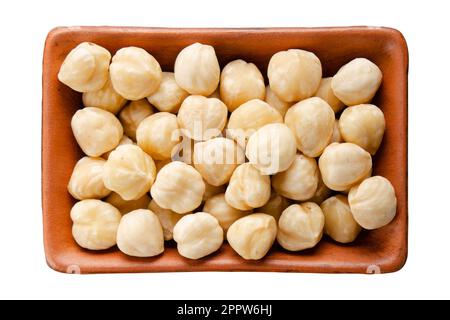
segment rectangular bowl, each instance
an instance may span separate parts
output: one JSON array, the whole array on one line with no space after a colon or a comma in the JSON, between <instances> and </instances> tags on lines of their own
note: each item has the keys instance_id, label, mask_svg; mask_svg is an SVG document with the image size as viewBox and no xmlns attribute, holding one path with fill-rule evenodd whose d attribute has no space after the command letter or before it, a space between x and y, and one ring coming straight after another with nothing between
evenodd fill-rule
<instances>
[{"instance_id":1,"label":"rectangular bowl","mask_svg":"<svg viewBox=\"0 0 450 320\"><path fill-rule=\"evenodd\" d=\"M162 272L185 271L254 271L350 273L385 273L399 270L405 263L407 255L407 88L408 54L406 42L401 33L394 29L365 27L321 28L219 29L185 29L106 27L61 27L51 31L46 39L43 64L42 143L42 199L45 251L48 265L57 271L69 273ZM94 42L108 49L112 54L122 47L135 46L148 50L160 63L163 70L172 71L176 55L184 47L197 41L214 46L222 68L229 61L239 58L255 63L265 75L269 59L274 53L291 48L299 48L315 52L322 62L324 76L333 76L341 66L357 57L365 57L377 64L383 72L383 82L373 102L383 110L386 120L386 131L382 145L375 158L373 173L388 178L394 186L398 200L397 215L389 225L374 231L361 233L356 242L348 245L340 245L325 237L315 248L297 253L288 252L275 245L264 259L257 261L244 261L226 244L215 254L196 261L185 259L178 254L175 246L172 242L161 256L150 258L133 258L120 253L116 248L100 252L90 252L79 247L72 238L69 212L75 201L69 194L66 187L74 165L82 154L72 134L70 123L72 115L81 107L81 94L75 92L58 81L57 74L63 60L72 48L84 41Z\"/></svg>"}]
</instances>

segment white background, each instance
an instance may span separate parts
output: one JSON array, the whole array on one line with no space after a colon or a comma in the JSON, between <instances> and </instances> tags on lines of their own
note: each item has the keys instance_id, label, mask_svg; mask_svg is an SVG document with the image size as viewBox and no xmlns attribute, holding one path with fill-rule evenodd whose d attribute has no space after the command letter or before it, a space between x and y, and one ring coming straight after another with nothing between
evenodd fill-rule
<instances>
[{"instance_id":1,"label":"white background","mask_svg":"<svg viewBox=\"0 0 450 320\"><path fill-rule=\"evenodd\" d=\"M0 298L145 298L152 299L187 298L284 299L315 298L449 298L450 275L449 234L450 215L449 204L449 145L450 113L449 96L450 49L448 8L444 8L447 1L305 1L187 1L83 1L16 1L2 2L0 10L0 86L1 90L0 123ZM63 25L114 25L180 27L340 26L355 25L387 26L399 29L407 39L410 53L409 96L409 196L410 238L408 263L400 272L380 276L260 273L183 273L75 276L56 273L46 266L43 252L40 189L40 172L41 64L44 41L47 33L51 28Z\"/></svg>"}]
</instances>

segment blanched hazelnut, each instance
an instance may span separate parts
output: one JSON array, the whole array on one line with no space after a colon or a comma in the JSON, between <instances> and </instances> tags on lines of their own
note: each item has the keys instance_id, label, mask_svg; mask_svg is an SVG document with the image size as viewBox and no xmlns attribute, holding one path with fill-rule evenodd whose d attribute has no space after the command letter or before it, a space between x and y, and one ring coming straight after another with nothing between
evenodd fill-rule
<instances>
[{"instance_id":1,"label":"blanched hazelnut","mask_svg":"<svg viewBox=\"0 0 450 320\"><path fill-rule=\"evenodd\" d=\"M285 249L291 251L298 251L314 247L322 238L325 219L321 208L316 204L312 202L306 202L301 204L295 204L290 206L284 210L278 222L278 230L277 239L279 244Z\"/></svg>"},{"instance_id":2,"label":"blanched hazelnut","mask_svg":"<svg viewBox=\"0 0 450 320\"><path fill-rule=\"evenodd\" d=\"M332 79L331 86L335 96L345 104L349 106L366 103L371 101L379 87L382 80L382 73L378 66L369 60L364 58L356 58L340 68L336 74Z\"/></svg>"},{"instance_id":3,"label":"blanched hazelnut","mask_svg":"<svg viewBox=\"0 0 450 320\"><path fill-rule=\"evenodd\" d=\"M171 160L174 161L180 161L190 165L194 165L194 147L196 143L197 142L189 138L182 134L180 134L181 142L175 146L173 151L172 152Z\"/></svg>"},{"instance_id":4,"label":"blanched hazelnut","mask_svg":"<svg viewBox=\"0 0 450 320\"><path fill-rule=\"evenodd\" d=\"M258 99L254 99L243 104L231 113L227 127L227 135L237 141L238 145L244 146L251 135L258 129L270 123L282 123L283 119L280 113L265 102Z\"/></svg>"},{"instance_id":5,"label":"blanched hazelnut","mask_svg":"<svg viewBox=\"0 0 450 320\"><path fill-rule=\"evenodd\" d=\"M132 101L125 106L119 113L119 118L124 130L124 133L128 136L133 140L136 141L136 132L139 125L143 120L154 113L154 109L146 99L142 99L140 100Z\"/></svg>"},{"instance_id":6,"label":"blanched hazelnut","mask_svg":"<svg viewBox=\"0 0 450 320\"><path fill-rule=\"evenodd\" d=\"M108 80L104 86L98 91L84 92L82 96L82 100L85 107L95 107L100 108L115 114L126 104L126 100L116 92L112 86L111 82Z\"/></svg>"},{"instance_id":7,"label":"blanched hazelnut","mask_svg":"<svg viewBox=\"0 0 450 320\"><path fill-rule=\"evenodd\" d=\"M193 95L186 98L183 102L179 110L177 117L178 123L180 128L183 129L183 134L192 139L199 141L207 140L220 135L226 124L228 112L227 108L223 102L215 98L208 98L197 95Z\"/></svg>"},{"instance_id":8,"label":"blanched hazelnut","mask_svg":"<svg viewBox=\"0 0 450 320\"><path fill-rule=\"evenodd\" d=\"M87 42L83 42L76 47L67 55L60 68L57 79L72 89L79 92L88 92L100 90L104 86L108 79L109 75L108 71L111 54L104 48L93 43Z\"/></svg>"},{"instance_id":9,"label":"blanched hazelnut","mask_svg":"<svg viewBox=\"0 0 450 320\"><path fill-rule=\"evenodd\" d=\"M235 169L239 164L243 163L245 159L243 150L232 140L230 139L219 137L203 142L196 143L194 147L194 165L205 181L214 186L219 186L228 182Z\"/></svg>"},{"instance_id":10,"label":"blanched hazelnut","mask_svg":"<svg viewBox=\"0 0 450 320\"><path fill-rule=\"evenodd\" d=\"M129 138L125 135L123 135L121 140L116 148L119 146L124 145L134 145L135 143ZM107 159L109 159L108 158L110 154L114 149L112 150L107 152L102 155L102 158Z\"/></svg>"},{"instance_id":11,"label":"blanched hazelnut","mask_svg":"<svg viewBox=\"0 0 450 320\"><path fill-rule=\"evenodd\" d=\"M127 255L137 257L150 257L160 255L164 250L164 240L162 227L156 215L152 211L144 209L137 209L123 216L120 222L117 233L117 245L120 250Z\"/></svg>"},{"instance_id":12,"label":"blanched hazelnut","mask_svg":"<svg viewBox=\"0 0 450 320\"><path fill-rule=\"evenodd\" d=\"M151 189L151 193L152 197L160 207L174 211L178 213L186 213L195 209L201 204L204 192L205 192L205 185L201 175L192 167L180 161L174 161L164 166L158 173L156 180Z\"/></svg>"},{"instance_id":13,"label":"blanched hazelnut","mask_svg":"<svg viewBox=\"0 0 450 320\"><path fill-rule=\"evenodd\" d=\"M229 205L237 209L245 211L265 205L270 198L271 191L270 180L269 176L261 174L254 166L249 163L245 163L238 166L233 173L225 193L225 199Z\"/></svg>"},{"instance_id":14,"label":"blanched hazelnut","mask_svg":"<svg viewBox=\"0 0 450 320\"><path fill-rule=\"evenodd\" d=\"M155 179L156 174L156 170L154 162L150 156L145 153L142 149L135 145L124 145L119 147L111 153L104 167L103 178L106 187L111 190L119 194L125 200L135 200L140 198L149 191Z\"/></svg>"},{"instance_id":15,"label":"blanched hazelnut","mask_svg":"<svg viewBox=\"0 0 450 320\"><path fill-rule=\"evenodd\" d=\"M226 189L226 185L217 186L213 186L208 183L205 180L205 192L203 196L203 201L206 201L217 194L224 193Z\"/></svg>"},{"instance_id":16,"label":"blanched hazelnut","mask_svg":"<svg viewBox=\"0 0 450 320\"><path fill-rule=\"evenodd\" d=\"M325 217L325 233L331 237L334 240L340 243L349 243L354 241L360 232L361 228L353 217L348 202L347 197L343 195L337 195L327 199L320 205Z\"/></svg>"},{"instance_id":17,"label":"blanched hazelnut","mask_svg":"<svg viewBox=\"0 0 450 320\"><path fill-rule=\"evenodd\" d=\"M98 157L107 152L115 148L119 143L123 135L123 129L118 119L113 114L102 109L87 107L76 112L72 118L71 123L72 130L76 140L85 154L92 157Z\"/></svg>"},{"instance_id":18,"label":"blanched hazelnut","mask_svg":"<svg viewBox=\"0 0 450 320\"><path fill-rule=\"evenodd\" d=\"M179 86L191 94L207 96L213 93L218 86L220 78L220 68L214 48L209 45L204 45L199 43L195 43L181 50L176 59L174 68L175 78Z\"/></svg>"},{"instance_id":19,"label":"blanched hazelnut","mask_svg":"<svg viewBox=\"0 0 450 320\"><path fill-rule=\"evenodd\" d=\"M164 241L168 241L173 239L173 230L178 221L185 215L183 214L179 214L171 210L162 208L152 199L149 205L148 204L148 209L155 213L159 220L163 229ZM192 214L190 212L186 214Z\"/></svg>"},{"instance_id":20,"label":"blanched hazelnut","mask_svg":"<svg viewBox=\"0 0 450 320\"><path fill-rule=\"evenodd\" d=\"M394 218L396 214L397 201L394 189L390 181L383 177L379 176L376 176L365 179L361 184L352 188L349 193L348 199L351 211L358 224L364 228L370 230L380 228L390 223Z\"/></svg>"},{"instance_id":21,"label":"blanched hazelnut","mask_svg":"<svg viewBox=\"0 0 450 320\"><path fill-rule=\"evenodd\" d=\"M318 97L322 99L329 104L332 109L336 113L340 112L345 106L346 105L335 96L331 86L332 77L326 77L328 78L323 78L321 79L319 87L316 93L315 92L315 97Z\"/></svg>"},{"instance_id":22,"label":"blanched hazelnut","mask_svg":"<svg viewBox=\"0 0 450 320\"><path fill-rule=\"evenodd\" d=\"M278 173L272 178L272 185L276 192L277 192L281 195L294 200L306 200L314 196L317 189L319 178L319 172L316 160L301 154L297 154L292 164L286 171Z\"/></svg>"},{"instance_id":23,"label":"blanched hazelnut","mask_svg":"<svg viewBox=\"0 0 450 320\"><path fill-rule=\"evenodd\" d=\"M232 207L226 202L225 198L225 194L221 193L223 194L218 194L208 199L205 203L203 208L203 212L206 212L214 216L218 221L225 233L231 225L237 220L249 214L252 211L242 211Z\"/></svg>"},{"instance_id":24,"label":"blanched hazelnut","mask_svg":"<svg viewBox=\"0 0 450 320\"><path fill-rule=\"evenodd\" d=\"M286 198L273 191L272 192L271 196L268 202L263 206L259 208L255 209L255 211L263 213L270 215L274 217L277 222L282 213L287 207L291 205L291 202Z\"/></svg>"},{"instance_id":25,"label":"blanched hazelnut","mask_svg":"<svg viewBox=\"0 0 450 320\"><path fill-rule=\"evenodd\" d=\"M266 89L266 93L265 102L267 102L270 106L274 108L284 117L287 111L293 104L292 102L286 102L280 99L273 91L270 87L271 86L267 86Z\"/></svg>"},{"instance_id":26,"label":"blanched hazelnut","mask_svg":"<svg viewBox=\"0 0 450 320\"><path fill-rule=\"evenodd\" d=\"M72 234L76 242L82 247L91 250L102 250L110 248L116 244L116 235L121 217L121 215L119 211L111 205L100 200L88 199L90 200L83 200L75 204L71 210L70 215L73 222L72 230Z\"/></svg>"},{"instance_id":27,"label":"blanched hazelnut","mask_svg":"<svg viewBox=\"0 0 450 320\"><path fill-rule=\"evenodd\" d=\"M180 139L178 129L178 124L176 116L173 114L165 112L158 112L146 118L140 123L136 132L137 144L155 160L161 160L170 159L172 154Z\"/></svg>"},{"instance_id":28,"label":"blanched hazelnut","mask_svg":"<svg viewBox=\"0 0 450 320\"><path fill-rule=\"evenodd\" d=\"M273 55L270 60L268 67L268 76L271 89L275 92L278 97L284 101L289 102L299 101L310 97L314 95L318 88L322 77L322 71L321 62L315 54L304 50L294 49L290 49L286 51L281 51Z\"/></svg>"},{"instance_id":29,"label":"blanched hazelnut","mask_svg":"<svg viewBox=\"0 0 450 320\"><path fill-rule=\"evenodd\" d=\"M218 87L212 94L207 97L210 98L216 98L220 100L221 100L220 93L220 88Z\"/></svg>"},{"instance_id":30,"label":"blanched hazelnut","mask_svg":"<svg viewBox=\"0 0 450 320\"><path fill-rule=\"evenodd\" d=\"M292 106L287 112L285 116L285 123L294 133L297 143L297 147L301 152L310 157L316 157L320 155L329 142L333 133L333 129L335 121L335 116L333 111L329 105L323 100L320 98L314 97L302 101Z\"/></svg>"},{"instance_id":31,"label":"blanched hazelnut","mask_svg":"<svg viewBox=\"0 0 450 320\"><path fill-rule=\"evenodd\" d=\"M84 157L78 161L75 166L69 181L68 188L69 193L75 198L79 200L88 199L99 199L108 195L111 191L106 188L103 182L103 171L106 160L99 158Z\"/></svg>"},{"instance_id":32,"label":"blanched hazelnut","mask_svg":"<svg viewBox=\"0 0 450 320\"><path fill-rule=\"evenodd\" d=\"M331 196L332 195L332 191L324 184L322 178L320 174L320 170L319 169L319 174L318 185L315 193L313 197L307 200L310 202L313 202L319 205L325 200Z\"/></svg>"},{"instance_id":33,"label":"blanched hazelnut","mask_svg":"<svg viewBox=\"0 0 450 320\"><path fill-rule=\"evenodd\" d=\"M180 255L190 259L199 259L208 255L216 251L221 247L224 238L223 231L215 217L208 213L202 212L198 212L194 214L189 214L182 217L175 226L173 232L173 237L177 244L177 248Z\"/></svg>"},{"instance_id":34,"label":"blanched hazelnut","mask_svg":"<svg viewBox=\"0 0 450 320\"><path fill-rule=\"evenodd\" d=\"M162 72L162 80L160 85L158 89L151 95L147 97L148 101L153 105L160 111L164 112L177 113L183 100L190 94L176 84L174 73L170 72Z\"/></svg>"},{"instance_id":35,"label":"blanched hazelnut","mask_svg":"<svg viewBox=\"0 0 450 320\"><path fill-rule=\"evenodd\" d=\"M385 129L385 120L383 112L379 108L374 105L368 104L364 104L347 108L342 112L339 122L339 128L343 138L347 142L355 143L373 155L375 154L381 144Z\"/></svg>"},{"instance_id":36,"label":"blanched hazelnut","mask_svg":"<svg viewBox=\"0 0 450 320\"><path fill-rule=\"evenodd\" d=\"M143 49L135 47L127 47L119 50L116 53L113 57L110 67L110 72L112 84L116 92L128 100L137 100L145 98L155 92L159 87L162 77L162 73L161 68L158 62L153 56Z\"/></svg>"},{"instance_id":37,"label":"blanched hazelnut","mask_svg":"<svg viewBox=\"0 0 450 320\"><path fill-rule=\"evenodd\" d=\"M268 124L258 129L249 139L246 148L246 155L249 160L262 174L267 175L275 174L287 170L294 160L297 152L296 141L293 133L285 124L279 123L274 123L272 124Z\"/></svg>"},{"instance_id":38,"label":"blanched hazelnut","mask_svg":"<svg viewBox=\"0 0 450 320\"><path fill-rule=\"evenodd\" d=\"M145 194L141 197L135 200L125 200L118 194L119 193L113 192L104 200L107 202L112 205L116 208L123 214L125 214L138 209L146 209L148 206L150 202L150 197L147 192L146 194Z\"/></svg>"},{"instance_id":39,"label":"blanched hazelnut","mask_svg":"<svg viewBox=\"0 0 450 320\"><path fill-rule=\"evenodd\" d=\"M255 99L259 99L263 100L265 97L265 88L264 79L261 73L253 63L248 63L243 60L239 59L228 63L222 70L220 81L220 96L230 111L234 111L237 107L250 100Z\"/></svg>"},{"instance_id":40,"label":"blanched hazelnut","mask_svg":"<svg viewBox=\"0 0 450 320\"><path fill-rule=\"evenodd\" d=\"M319 167L323 182L329 188L336 191L343 191L348 189L358 183L368 175L372 169L372 159L369 153L355 144L351 143L333 143L326 147L319 159Z\"/></svg>"},{"instance_id":41,"label":"blanched hazelnut","mask_svg":"<svg viewBox=\"0 0 450 320\"><path fill-rule=\"evenodd\" d=\"M344 142L344 141L341 134L339 126L339 120L337 119L336 118L333 129L333 133L331 137L330 143L335 143L335 142L339 143Z\"/></svg>"},{"instance_id":42,"label":"blanched hazelnut","mask_svg":"<svg viewBox=\"0 0 450 320\"><path fill-rule=\"evenodd\" d=\"M228 230L227 235L227 239L232 248L242 257L247 260L258 260L263 258L271 248L275 240L277 232L277 224L273 216L262 213L255 213L242 218L233 223Z\"/></svg>"}]
</instances>

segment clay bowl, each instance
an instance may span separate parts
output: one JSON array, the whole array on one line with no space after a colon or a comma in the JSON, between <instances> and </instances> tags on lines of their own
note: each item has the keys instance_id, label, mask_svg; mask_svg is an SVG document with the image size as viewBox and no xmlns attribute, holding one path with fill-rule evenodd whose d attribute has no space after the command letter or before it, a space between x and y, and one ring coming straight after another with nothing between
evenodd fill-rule
<instances>
[{"instance_id":1,"label":"clay bowl","mask_svg":"<svg viewBox=\"0 0 450 320\"><path fill-rule=\"evenodd\" d=\"M110 27L72 27L54 29L49 34L45 44L43 68L42 143L42 197L45 251L48 265L57 271L71 273L160 272L187 271L244 271L382 273L397 271L404 265L407 255L407 85L408 55L406 42L401 33L393 29L364 27L330 28L234 29L177 29ZM375 158L374 174L385 176L393 183L398 199L398 208L395 220L387 226L378 230L360 234L356 242L350 245L340 245L325 237L318 246L313 249L297 253L288 252L276 245L262 261L244 261L226 243L217 253L198 261L191 261L178 255L175 245L170 243L163 255L152 258L130 258L119 252L116 248L101 252L90 252L79 247L72 238L69 213L74 201L68 193L66 187L74 164L82 155L71 132L70 121L73 114L81 105L81 95L71 90L57 80L57 73L64 58L73 47L84 41L91 41L107 48L113 53L120 48L128 46L138 46L146 49L158 60L164 70L172 70L177 53L184 47L196 41L214 46L222 67L229 61L239 58L255 63L265 75L270 57L278 51L290 48L300 48L312 51L322 60L324 76L333 76L340 66L357 57L365 57L376 63L383 72L383 83L373 102L384 111L387 129L382 145Z\"/></svg>"}]
</instances>

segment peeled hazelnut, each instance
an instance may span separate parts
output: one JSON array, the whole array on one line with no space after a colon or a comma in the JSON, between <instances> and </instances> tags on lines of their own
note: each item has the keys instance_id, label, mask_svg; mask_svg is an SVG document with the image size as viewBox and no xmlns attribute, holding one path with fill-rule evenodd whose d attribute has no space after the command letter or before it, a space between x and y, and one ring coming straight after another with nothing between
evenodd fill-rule
<instances>
[{"instance_id":1,"label":"peeled hazelnut","mask_svg":"<svg viewBox=\"0 0 450 320\"><path fill-rule=\"evenodd\" d=\"M208 98L198 95L194 95L186 98L183 102L179 110L177 117L178 123L180 128L183 129L183 134L192 139L199 141L207 140L220 135L226 124L228 112L227 108L223 102L215 98Z\"/></svg>"},{"instance_id":2,"label":"peeled hazelnut","mask_svg":"<svg viewBox=\"0 0 450 320\"><path fill-rule=\"evenodd\" d=\"M228 182L236 167L240 164L244 162L245 158L242 149L232 140L220 137L203 142L196 143L194 147L194 165L205 181L214 186L219 186Z\"/></svg>"},{"instance_id":3,"label":"peeled hazelnut","mask_svg":"<svg viewBox=\"0 0 450 320\"><path fill-rule=\"evenodd\" d=\"M119 114L119 118L124 130L124 133L128 136L133 140L136 141L136 132L139 125L143 120L154 113L154 109L146 99L142 99L140 100L132 101L128 104L121 110Z\"/></svg>"},{"instance_id":4,"label":"peeled hazelnut","mask_svg":"<svg viewBox=\"0 0 450 320\"><path fill-rule=\"evenodd\" d=\"M268 67L268 75L270 87L281 100L288 102L299 101L313 96L319 86L322 75L322 71L321 62L315 54L304 50L294 49L290 49L286 51L281 51L273 55L270 60Z\"/></svg>"},{"instance_id":5,"label":"peeled hazelnut","mask_svg":"<svg viewBox=\"0 0 450 320\"><path fill-rule=\"evenodd\" d=\"M84 157L78 161L74 168L68 186L68 190L71 195L78 200L89 199L99 199L107 196L111 191L106 188L103 182L103 171L105 163L105 159L97 158Z\"/></svg>"},{"instance_id":6,"label":"peeled hazelnut","mask_svg":"<svg viewBox=\"0 0 450 320\"><path fill-rule=\"evenodd\" d=\"M120 250L127 255L137 257L150 257L160 255L164 250L164 240L162 227L156 215L152 211L144 209L138 209L123 216L120 222L117 233L117 245Z\"/></svg>"},{"instance_id":7,"label":"peeled hazelnut","mask_svg":"<svg viewBox=\"0 0 450 320\"><path fill-rule=\"evenodd\" d=\"M72 118L71 125L74 136L84 153L92 157L98 157L107 152L115 148L119 143L123 135L123 129L118 119L113 114L102 109L87 107L76 112Z\"/></svg>"},{"instance_id":8,"label":"peeled hazelnut","mask_svg":"<svg viewBox=\"0 0 450 320\"><path fill-rule=\"evenodd\" d=\"M277 232L277 227L275 219L270 215L259 213L255 213L242 218L233 223L228 230L227 235L227 239L232 248L242 257L247 260L258 260L263 258L271 248L275 240Z\"/></svg>"},{"instance_id":9,"label":"peeled hazelnut","mask_svg":"<svg viewBox=\"0 0 450 320\"><path fill-rule=\"evenodd\" d=\"M274 93L272 89L271 90L269 85L266 88L266 93L265 102L267 102L270 106L274 108L284 117L287 111L292 105L294 103L288 102L286 102L282 100Z\"/></svg>"},{"instance_id":10,"label":"peeled hazelnut","mask_svg":"<svg viewBox=\"0 0 450 320\"><path fill-rule=\"evenodd\" d=\"M295 137L291 130L284 124L280 123L274 123L272 124L268 124L258 129L249 139L246 148L246 155L250 162L264 175L270 175L287 170L293 162L295 158L297 150Z\"/></svg>"},{"instance_id":11,"label":"peeled hazelnut","mask_svg":"<svg viewBox=\"0 0 450 320\"><path fill-rule=\"evenodd\" d=\"M315 92L315 97L318 97L322 99L329 104L332 109L336 113L340 112L345 106L346 105L335 96L331 86L332 77L327 77L329 78L323 78L321 79L319 87L316 93Z\"/></svg>"},{"instance_id":12,"label":"peeled hazelnut","mask_svg":"<svg viewBox=\"0 0 450 320\"><path fill-rule=\"evenodd\" d=\"M158 89L151 95L147 97L148 101L153 105L160 111L164 112L177 113L183 100L190 94L176 84L174 73L170 72L162 72L162 80L160 85Z\"/></svg>"},{"instance_id":13,"label":"peeled hazelnut","mask_svg":"<svg viewBox=\"0 0 450 320\"><path fill-rule=\"evenodd\" d=\"M344 142L344 141L341 134L339 126L339 120L337 119L336 118L333 129L333 133L331 137L330 143L335 143L335 142L339 143Z\"/></svg>"},{"instance_id":14,"label":"peeled hazelnut","mask_svg":"<svg viewBox=\"0 0 450 320\"><path fill-rule=\"evenodd\" d=\"M374 96L380 85L382 80L382 73L378 66L369 60L364 58L356 58L340 68L336 74L332 79L331 86L335 96L345 104L351 106L370 102Z\"/></svg>"},{"instance_id":15,"label":"peeled hazelnut","mask_svg":"<svg viewBox=\"0 0 450 320\"><path fill-rule=\"evenodd\" d=\"M218 86L220 78L220 68L214 48L209 45L204 45L199 43L195 43L181 50L176 59L174 68L175 78L179 86L191 94L198 95L208 96L214 92Z\"/></svg>"},{"instance_id":16,"label":"peeled hazelnut","mask_svg":"<svg viewBox=\"0 0 450 320\"><path fill-rule=\"evenodd\" d=\"M310 157L316 157L320 155L329 142L333 133L333 129L335 121L335 116L333 111L329 105L323 100L317 97L313 97L302 101L292 106L287 112L285 116L285 123L294 133L297 143L297 147L301 152Z\"/></svg>"},{"instance_id":17,"label":"peeled hazelnut","mask_svg":"<svg viewBox=\"0 0 450 320\"><path fill-rule=\"evenodd\" d=\"M287 207L291 205L290 201L286 198L282 196L277 193L272 191L271 197L270 198L268 202L263 206L259 208L255 209L255 211L263 213L270 215L274 217L277 222L282 213Z\"/></svg>"},{"instance_id":18,"label":"peeled hazelnut","mask_svg":"<svg viewBox=\"0 0 450 320\"><path fill-rule=\"evenodd\" d=\"M319 169L319 174L318 185L315 193L313 197L307 200L310 202L313 202L319 205L325 200L331 196L332 195L332 191L324 184L322 178L320 174L320 170Z\"/></svg>"},{"instance_id":19,"label":"peeled hazelnut","mask_svg":"<svg viewBox=\"0 0 450 320\"><path fill-rule=\"evenodd\" d=\"M199 259L208 255L218 250L221 246L223 242L223 231L218 222L217 219L208 213L202 212L198 212L196 213L183 216L175 226L173 232L173 237L177 244L178 252L184 257L191 259Z\"/></svg>"},{"instance_id":20,"label":"peeled hazelnut","mask_svg":"<svg viewBox=\"0 0 450 320\"><path fill-rule=\"evenodd\" d=\"M374 176L364 180L361 184L352 188L349 193L348 200L352 214L359 225L366 229L371 230L383 227L391 222L394 218L396 214L397 201L394 189L390 181L383 177L379 176Z\"/></svg>"},{"instance_id":21,"label":"peeled hazelnut","mask_svg":"<svg viewBox=\"0 0 450 320\"><path fill-rule=\"evenodd\" d=\"M93 43L88 42L84 42L80 44L69 53L63 62L59 71L58 76L59 81L60 81L74 90L80 92L90 92L99 90L104 86L108 79L109 75L108 71L111 54L104 48Z\"/></svg>"},{"instance_id":22,"label":"peeled hazelnut","mask_svg":"<svg viewBox=\"0 0 450 320\"><path fill-rule=\"evenodd\" d=\"M108 80L104 86L98 91L84 92L82 96L82 100L85 107L95 107L100 108L115 114L126 104L126 100L116 92L112 86L111 82Z\"/></svg>"},{"instance_id":23,"label":"peeled hazelnut","mask_svg":"<svg viewBox=\"0 0 450 320\"><path fill-rule=\"evenodd\" d=\"M327 199L320 205L325 217L325 233L331 237L334 240L340 243L349 243L354 241L360 232L361 228L352 216L348 202L347 197L343 195L337 195Z\"/></svg>"},{"instance_id":24,"label":"peeled hazelnut","mask_svg":"<svg viewBox=\"0 0 450 320\"><path fill-rule=\"evenodd\" d=\"M165 112L158 112L144 119L140 124L136 132L137 144L155 160L161 160L170 159L172 154L179 142L178 122L176 116L173 114Z\"/></svg>"},{"instance_id":25,"label":"peeled hazelnut","mask_svg":"<svg viewBox=\"0 0 450 320\"><path fill-rule=\"evenodd\" d=\"M277 239L279 244L285 249L291 251L298 251L314 247L321 239L322 237L325 220L324 215L320 207L316 204L312 202L304 202L306 203L292 205L283 211L278 223L278 232Z\"/></svg>"},{"instance_id":26,"label":"peeled hazelnut","mask_svg":"<svg viewBox=\"0 0 450 320\"><path fill-rule=\"evenodd\" d=\"M319 172L316 160L301 154L297 154L292 164L286 171L278 173L272 178L272 185L276 192L285 197L290 199L303 201L313 197L317 189L319 178Z\"/></svg>"},{"instance_id":27,"label":"peeled hazelnut","mask_svg":"<svg viewBox=\"0 0 450 320\"><path fill-rule=\"evenodd\" d=\"M124 200L120 195L115 192L113 192L104 200L108 203L112 205L116 208L123 214L125 214L138 209L145 209L147 208L149 204L151 199L147 193L145 194L141 197L135 200Z\"/></svg>"},{"instance_id":28,"label":"peeled hazelnut","mask_svg":"<svg viewBox=\"0 0 450 320\"><path fill-rule=\"evenodd\" d=\"M164 166L158 173L156 180L151 189L151 193L152 197L160 207L174 211L178 213L186 213L195 209L201 204L204 192L205 192L205 183L204 183L201 175L192 167L180 161L174 161Z\"/></svg>"},{"instance_id":29,"label":"peeled hazelnut","mask_svg":"<svg viewBox=\"0 0 450 320\"><path fill-rule=\"evenodd\" d=\"M379 108L374 105L368 104L364 104L347 108L342 112L339 122L339 129L344 140L358 145L373 155L376 153L381 143L385 129L385 121L383 112Z\"/></svg>"},{"instance_id":30,"label":"peeled hazelnut","mask_svg":"<svg viewBox=\"0 0 450 320\"><path fill-rule=\"evenodd\" d=\"M110 72L112 84L116 92L128 100L137 100L145 98L155 92L159 87L162 77L162 73L161 68L157 60L144 49L135 47L128 47L118 50L113 57L110 67Z\"/></svg>"},{"instance_id":31,"label":"peeled hazelnut","mask_svg":"<svg viewBox=\"0 0 450 320\"><path fill-rule=\"evenodd\" d=\"M324 184L329 188L336 191L343 191L348 189L358 183L368 175L372 169L372 159L369 153L355 144L351 143L333 143L326 147L319 159L319 167Z\"/></svg>"},{"instance_id":32,"label":"peeled hazelnut","mask_svg":"<svg viewBox=\"0 0 450 320\"><path fill-rule=\"evenodd\" d=\"M125 135L123 135L121 140L116 148L119 146L124 145L134 145L135 143L129 138ZM114 149L112 150L107 152L102 155L102 158L107 159L109 159L108 158L110 154Z\"/></svg>"},{"instance_id":33,"label":"peeled hazelnut","mask_svg":"<svg viewBox=\"0 0 450 320\"><path fill-rule=\"evenodd\" d=\"M222 100L220 96L220 88L218 87L212 94L207 97L210 98L216 98L220 100Z\"/></svg>"},{"instance_id":34,"label":"peeled hazelnut","mask_svg":"<svg viewBox=\"0 0 450 320\"><path fill-rule=\"evenodd\" d=\"M116 235L121 216L120 212L111 205L100 200L88 199L90 200L83 200L75 204L71 210L70 215L73 222L72 234L76 242L82 247L91 250L102 250L110 248L116 244Z\"/></svg>"},{"instance_id":35,"label":"peeled hazelnut","mask_svg":"<svg viewBox=\"0 0 450 320\"><path fill-rule=\"evenodd\" d=\"M271 191L270 180L269 176L263 175L254 166L249 163L245 163L238 166L233 173L225 193L225 199L229 205L237 209L245 211L265 205L270 198Z\"/></svg>"},{"instance_id":36,"label":"peeled hazelnut","mask_svg":"<svg viewBox=\"0 0 450 320\"><path fill-rule=\"evenodd\" d=\"M185 215L179 214L175 212L168 209L161 208L154 200L151 200L150 204L148 205L148 209L155 213L159 220L163 229L164 241L168 241L173 239L173 230L178 221ZM191 215L191 212L187 213Z\"/></svg>"},{"instance_id":37,"label":"peeled hazelnut","mask_svg":"<svg viewBox=\"0 0 450 320\"><path fill-rule=\"evenodd\" d=\"M226 185L217 186L213 186L208 183L205 180L205 192L203 196L203 201L206 201L217 194L224 193L226 189Z\"/></svg>"},{"instance_id":38,"label":"peeled hazelnut","mask_svg":"<svg viewBox=\"0 0 450 320\"><path fill-rule=\"evenodd\" d=\"M263 100L265 97L265 88L264 79L261 73L253 63L248 63L244 60L238 59L227 64L222 71L220 81L220 96L230 111L234 111L237 107L246 102L253 99L259 99Z\"/></svg>"},{"instance_id":39,"label":"peeled hazelnut","mask_svg":"<svg viewBox=\"0 0 450 320\"><path fill-rule=\"evenodd\" d=\"M154 162L151 157L144 152L137 145L124 145L119 147L111 153L104 167L103 178L106 187L111 190L119 194L125 200L135 200L140 198L149 191L155 179L156 174L156 170Z\"/></svg>"}]
</instances>

